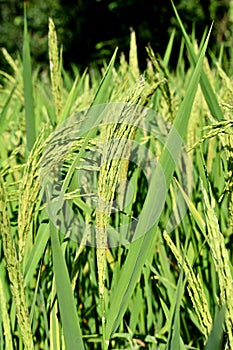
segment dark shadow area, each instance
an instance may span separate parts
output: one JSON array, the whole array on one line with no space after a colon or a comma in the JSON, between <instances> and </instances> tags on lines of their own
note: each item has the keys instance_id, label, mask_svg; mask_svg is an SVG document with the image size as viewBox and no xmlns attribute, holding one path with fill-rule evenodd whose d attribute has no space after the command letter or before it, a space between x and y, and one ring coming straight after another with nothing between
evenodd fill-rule
<instances>
[{"instance_id":1,"label":"dark shadow area","mask_svg":"<svg viewBox=\"0 0 233 350\"><path fill-rule=\"evenodd\" d=\"M80 70L84 70L87 66L94 64L101 67L104 61L110 59L116 47L128 57L130 34L130 28L134 29L137 36L138 54L141 71L145 68L147 54L145 48L149 43L155 52L163 56L167 46L172 29L176 28L176 32L172 56L170 64L171 68L175 67L180 48L181 35L170 0L159 1L137 0L50 0L43 2L32 0L27 2L28 27L31 37L31 51L33 62L44 67L48 67L48 18L52 17L55 22L59 43L63 47L64 67L69 70L74 63ZM230 46L232 24L229 15L230 0L215 1L207 0L198 1L176 0L175 4L185 26L190 35L195 27L195 37L200 41L205 28L209 28L213 19L215 20L214 28L211 38L209 48L216 55L222 42ZM14 0L0 0L0 47L5 47L12 56L16 57L17 53L22 54L23 38L23 11L24 3ZM0 62L1 69L9 69L5 59L1 53Z\"/></svg>"}]
</instances>

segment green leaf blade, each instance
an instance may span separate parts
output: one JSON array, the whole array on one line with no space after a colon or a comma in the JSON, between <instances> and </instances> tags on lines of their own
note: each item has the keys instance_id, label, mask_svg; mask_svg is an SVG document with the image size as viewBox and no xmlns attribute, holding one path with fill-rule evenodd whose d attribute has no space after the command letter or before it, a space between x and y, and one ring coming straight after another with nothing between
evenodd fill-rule
<instances>
[{"instance_id":1,"label":"green leaf blade","mask_svg":"<svg viewBox=\"0 0 233 350\"><path fill-rule=\"evenodd\" d=\"M200 80L200 85L211 113L214 118L219 121L223 120L224 118L223 113L221 109L217 100L217 98L209 81L205 73L203 72L202 72ZM176 16L184 38L189 53L192 61L195 65L197 61L197 57L195 53L194 49L188 36L183 25L178 13L172 0L171 1L172 5Z\"/></svg>"},{"instance_id":2,"label":"green leaf blade","mask_svg":"<svg viewBox=\"0 0 233 350\"><path fill-rule=\"evenodd\" d=\"M71 285L68 273L67 268L58 238L58 234L56 228L51 224L50 228L52 248L53 258L53 264L55 276L56 287L59 306L62 322L64 333L66 348L70 350L84 350L84 346L81 333L77 312L75 305L74 297L72 292Z\"/></svg>"},{"instance_id":3,"label":"green leaf blade","mask_svg":"<svg viewBox=\"0 0 233 350\"><path fill-rule=\"evenodd\" d=\"M25 112L26 122L26 128L27 146L29 151L31 150L35 141L36 137L35 117L34 108L33 88L32 77L31 61L30 50L28 32L27 26L26 9L26 4L24 7L24 33L23 56L23 73L24 95Z\"/></svg>"}]
</instances>

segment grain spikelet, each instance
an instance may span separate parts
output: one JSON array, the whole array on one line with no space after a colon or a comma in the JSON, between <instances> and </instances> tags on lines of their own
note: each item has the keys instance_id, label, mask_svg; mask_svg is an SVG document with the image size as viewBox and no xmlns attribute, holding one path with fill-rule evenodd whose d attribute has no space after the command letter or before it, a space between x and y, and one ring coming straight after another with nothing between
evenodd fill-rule
<instances>
[{"instance_id":1,"label":"grain spikelet","mask_svg":"<svg viewBox=\"0 0 233 350\"><path fill-rule=\"evenodd\" d=\"M223 82L222 88L221 91L222 100L226 102L229 100L230 101L232 100L233 94L233 87L232 82L231 80L223 70L217 62L216 64L218 71L219 74Z\"/></svg>"},{"instance_id":2,"label":"grain spikelet","mask_svg":"<svg viewBox=\"0 0 233 350\"><path fill-rule=\"evenodd\" d=\"M201 186L202 188L205 206L205 213L207 228L207 240L210 247L219 281L220 295L220 304L226 306L226 325L228 337L229 345L232 350L233 347L233 310L232 287L232 281L231 266L228 254L227 249L224 242L224 238L220 230L217 218L214 209L214 205L215 205L210 186L209 185L210 200L201 180Z\"/></svg>"},{"instance_id":3,"label":"grain spikelet","mask_svg":"<svg viewBox=\"0 0 233 350\"><path fill-rule=\"evenodd\" d=\"M194 144L187 150L189 151L193 149L204 142L206 140L213 138L217 136L221 136L221 134L230 135L232 135L233 134L232 129L233 125L233 121L231 120L227 120L223 121L217 122L216 123L211 125L204 128L206 130L210 130L209 132L204 135L203 136L199 141Z\"/></svg>"},{"instance_id":4,"label":"grain spikelet","mask_svg":"<svg viewBox=\"0 0 233 350\"><path fill-rule=\"evenodd\" d=\"M204 128L204 130L209 130L204 136L189 149L189 151L201 144L206 140L215 141L214 138L219 137L220 141L221 142L226 155L227 163L226 185L222 195L219 199L220 202L225 193L229 196L229 222L232 227L233 225L233 185L232 174L233 176L232 170L233 148L233 120L223 120L225 121L215 122L211 125ZM210 143L210 149L208 154L210 154L212 147L213 143ZM210 163L206 163L208 164L208 170L210 170Z\"/></svg>"},{"instance_id":5,"label":"grain spikelet","mask_svg":"<svg viewBox=\"0 0 233 350\"><path fill-rule=\"evenodd\" d=\"M62 66L62 49L60 52L60 56L59 53L57 39L57 37L55 27L53 20L49 17L49 32L48 36L49 44L49 51L50 71L52 88L52 92L55 108L55 110L57 121L59 121L60 115L62 108L62 76L61 72Z\"/></svg>"},{"instance_id":6,"label":"grain spikelet","mask_svg":"<svg viewBox=\"0 0 233 350\"><path fill-rule=\"evenodd\" d=\"M191 148L193 144L194 144L199 141L200 136L201 118L202 114L207 114L208 110L208 107L203 96L200 86L199 86L195 97L191 115L190 118L188 126L187 137L187 148Z\"/></svg>"},{"instance_id":7,"label":"grain spikelet","mask_svg":"<svg viewBox=\"0 0 233 350\"><path fill-rule=\"evenodd\" d=\"M136 37L135 31L131 30L130 40L130 44L129 61L129 66L131 69L132 74L135 79L138 79L140 74L138 64L137 50Z\"/></svg>"},{"instance_id":8,"label":"grain spikelet","mask_svg":"<svg viewBox=\"0 0 233 350\"><path fill-rule=\"evenodd\" d=\"M209 309L208 304L199 276L196 276L192 268L187 255L184 259L172 241L166 230L163 235L179 264L181 265L187 277L188 285L188 291L201 326L204 335L205 335L206 340L211 330L212 324L212 318Z\"/></svg>"},{"instance_id":9,"label":"grain spikelet","mask_svg":"<svg viewBox=\"0 0 233 350\"><path fill-rule=\"evenodd\" d=\"M2 48L2 52L4 57L8 63L17 75L18 79L19 78L21 77L21 83L22 81L22 76L20 70L20 69L16 62L11 56L5 48Z\"/></svg>"},{"instance_id":10,"label":"grain spikelet","mask_svg":"<svg viewBox=\"0 0 233 350\"><path fill-rule=\"evenodd\" d=\"M27 306L25 293L24 286L24 280L22 271L22 267L19 262L17 255L17 251L12 237L11 232L10 220L7 207L7 200L4 185L4 181L2 176L0 173L0 231L2 236L4 255L6 259L8 273L11 284L11 292L15 301L17 318L22 335L24 344L26 350L33 350L34 348L30 323L30 320Z\"/></svg>"},{"instance_id":11,"label":"grain spikelet","mask_svg":"<svg viewBox=\"0 0 233 350\"><path fill-rule=\"evenodd\" d=\"M147 52L156 72L157 83L158 81L159 83L159 87L161 91L163 98L160 103L161 105L161 110L163 110L163 116L168 115L168 120L173 121L176 115L176 103L170 81L171 81L170 77L169 76L168 71L163 62L161 58L155 55L151 47L149 45L147 48Z\"/></svg>"},{"instance_id":12,"label":"grain spikelet","mask_svg":"<svg viewBox=\"0 0 233 350\"><path fill-rule=\"evenodd\" d=\"M142 116L136 103L139 101L142 90L144 87L144 80L139 80L139 81L129 98L130 103L126 104L122 109L119 122L111 124L101 130L100 138L103 140L107 140L107 146L104 147L101 162L98 184L98 198L96 212L96 235L98 282L100 298L102 303L102 316L103 338L104 340L105 324L105 304L104 306L105 294L106 264L106 249L108 244L107 239L107 230L116 188L119 178L125 178L128 167L127 158L129 154L129 145L128 141L133 139L136 128ZM124 174L120 176L120 171Z\"/></svg>"},{"instance_id":13,"label":"grain spikelet","mask_svg":"<svg viewBox=\"0 0 233 350\"><path fill-rule=\"evenodd\" d=\"M19 198L18 221L18 233L19 257L21 263L25 254L25 248L28 236L32 221L34 210L37 203L38 198L40 189L39 168L40 164L40 159L44 145L43 142L44 133L42 132L40 136L37 140L28 158L28 160L24 168L23 176L20 182L19 189Z\"/></svg>"},{"instance_id":14,"label":"grain spikelet","mask_svg":"<svg viewBox=\"0 0 233 350\"><path fill-rule=\"evenodd\" d=\"M229 219L231 227L233 227L233 163L233 131L232 113L233 107L232 103L233 95L233 86L232 81L222 69L218 63L217 65L218 72L222 80L222 88L220 92L221 96L221 103L224 109L224 115L226 123L219 134L219 137L226 155L227 163L227 176L225 189L223 195L226 193L229 198L229 211L230 217ZM233 11L233 3L231 0L230 11L232 15ZM227 129L228 125L230 127Z\"/></svg>"},{"instance_id":15,"label":"grain spikelet","mask_svg":"<svg viewBox=\"0 0 233 350\"><path fill-rule=\"evenodd\" d=\"M4 320L3 324L5 343L6 349L11 350L13 350L12 333L11 329L10 320L7 308L6 292L6 288L4 288L4 284L1 277L0 278L0 301L1 299L0 308L1 316L2 320Z\"/></svg>"}]
</instances>

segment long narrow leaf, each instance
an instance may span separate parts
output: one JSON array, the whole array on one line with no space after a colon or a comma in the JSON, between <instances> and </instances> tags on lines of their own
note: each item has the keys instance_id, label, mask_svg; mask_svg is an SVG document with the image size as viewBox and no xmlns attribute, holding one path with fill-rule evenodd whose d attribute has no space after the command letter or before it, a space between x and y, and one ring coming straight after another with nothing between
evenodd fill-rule
<instances>
[{"instance_id":1,"label":"long narrow leaf","mask_svg":"<svg viewBox=\"0 0 233 350\"><path fill-rule=\"evenodd\" d=\"M203 72L202 72L200 80L200 84L205 98L211 113L213 117L220 121L224 119L223 117L223 113L218 103L216 96L210 83L205 73ZM185 40L188 51L191 57L193 63L196 64L197 60L197 55L196 55L192 44L186 32L178 13L172 0L171 0L173 8L179 24L182 31L183 36Z\"/></svg>"},{"instance_id":2,"label":"long narrow leaf","mask_svg":"<svg viewBox=\"0 0 233 350\"><path fill-rule=\"evenodd\" d=\"M75 305L74 297L72 292L71 285L68 273L67 268L61 248L58 237L58 233L55 227L51 224L50 228L52 247L53 259L53 263L55 278L56 288L60 313L63 327L66 349L73 350L84 350L84 348L77 312Z\"/></svg>"},{"instance_id":3,"label":"long narrow leaf","mask_svg":"<svg viewBox=\"0 0 233 350\"><path fill-rule=\"evenodd\" d=\"M168 67L168 64L171 56L174 40L176 31L174 30L176 29L174 29L171 34L166 50L164 56L163 60L165 68L166 67Z\"/></svg>"},{"instance_id":4,"label":"long narrow leaf","mask_svg":"<svg viewBox=\"0 0 233 350\"><path fill-rule=\"evenodd\" d=\"M181 300L183 296L184 293L185 281L183 281L183 270L181 270L181 273L179 277L177 289L173 307L174 307L172 318L172 325L171 325L168 337L168 341L166 346L166 350L180 349L180 312Z\"/></svg>"},{"instance_id":5,"label":"long narrow leaf","mask_svg":"<svg viewBox=\"0 0 233 350\"><path fill-rule=\"evenodd\" d=\"M225 316L225 309L223 306L220 311L217 313L213 326L211 333L209 337L206 345L204 349L205 350L211 350L213 349L218 350L222 349L222 342L224 326Z\"/></svg>"},{"instance_id":6,"label":"long narrow leaf","mask_svg":"<svg viewBox=\"0 0 233 350\"><path fill-rule=\"evenodd\" d=\"M25 284L27 285L31 279L41 258L42 258L45 248L49 239L49 225L41 225L37 233L36 238L29 257L26 264L24 273L25 277Z\"/></svg>"},{"instance_id":7,"label":"long narrow leaf","mask_svg":"<svg viewBox=\"0 0 233 350\"><path fill-rule=\"evenodd\" d=\"M34 106L33 91L32 76L31 63L30 50L28 34L27 26L26 9L26 4L24 10L24 33L23 56L23 72L24 94L25 113L26 117L26 128L27 146L29 150L31 150L35 141L36 137L35 121Z\"/></svg>"},{"instance_id":8,"label":"long narrow leaf","mask_svg":"<svg viewBox=\"0 0 233 350\"><path fill-rule=\"evenodd\" d=\"M114 66L116 56L117 52L118 49L116 48L108 66L104 75L98 87L97 91L95 95L92 103L91 106L105 103L109 101L109 88L111 85L112 74L112 70Z\"/></svg>"}]
</instances>

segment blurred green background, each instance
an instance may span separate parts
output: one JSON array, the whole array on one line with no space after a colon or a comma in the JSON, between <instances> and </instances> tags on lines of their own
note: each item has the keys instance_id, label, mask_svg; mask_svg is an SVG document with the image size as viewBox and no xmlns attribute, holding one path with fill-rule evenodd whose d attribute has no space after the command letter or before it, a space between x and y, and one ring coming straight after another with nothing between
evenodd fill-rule
<instances>
[{"instance_id":1,"label":"blurred green background","mask_svg":"<svg viewBox=\"0 0 233 350\"><path fill-rule=\"evenodd\" d=\"M47 35L48 31L48 16L52 17L56 25L59 41L63 48L65 68L69 70L73 63L82 70L93 63L102 65L103 60L110 58L116 46L127 55L129 43L130 26L136 31L138 46L139 62L143 70L146 64L146 53L145 46L150 43L154 51L163 56L172 29L177 27L173 57L174 67L176 63L176 54L179 50L181 36L174 15L170 0L83 0L48 0L44 1L33 0L27 1L28 23L31 40L31 51L34 64L40 64L42 68L48 65ZM233 0L193 0L173 0L189 34L195 28L196 37L201 39L204 29L210 26L214 19L214 27L209 48L216 55L222 43L229 48L232 46L233 18ZM17 0L0 0L0 47L5 47L14 58L22 52L23 38L23 10L24 2ZM7 69L6 63L1 52L0 57L0 69Z\"/></svg>"}]
</instances>

